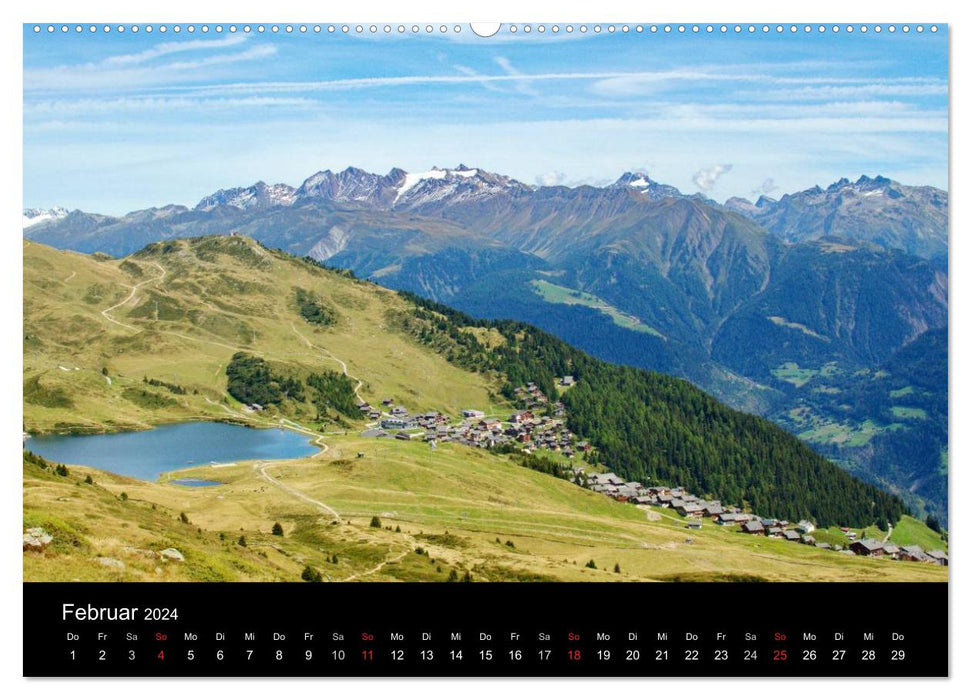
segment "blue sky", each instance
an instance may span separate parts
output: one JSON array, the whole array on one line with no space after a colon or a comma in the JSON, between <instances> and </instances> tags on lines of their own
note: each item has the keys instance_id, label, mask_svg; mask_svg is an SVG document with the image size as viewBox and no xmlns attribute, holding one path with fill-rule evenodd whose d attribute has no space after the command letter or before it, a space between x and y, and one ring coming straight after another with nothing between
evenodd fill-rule
<instances>
[{"instance_id":1,"label":"blue sky","mask_svg":"<svg viewBox=\"0 0 971 700\"><path fill-rule=\"evenodd\" d=\"M905 183L947 187L947 29L933 33L775 33L689 33L509 34L482 40L471 35L328 34L158 33L36 33L24 27L24 206L63 206L111 214L167 203L192 204L216 189L265 181L297 185L314 171L355 166L383 174L396 165L412 172L464 164L510 175L530 184L600 184L615 180L623 171L639 169L686 192L704 191L712 198L772 196L863 174L887 176Z\"/></svg>"}]
</instances>

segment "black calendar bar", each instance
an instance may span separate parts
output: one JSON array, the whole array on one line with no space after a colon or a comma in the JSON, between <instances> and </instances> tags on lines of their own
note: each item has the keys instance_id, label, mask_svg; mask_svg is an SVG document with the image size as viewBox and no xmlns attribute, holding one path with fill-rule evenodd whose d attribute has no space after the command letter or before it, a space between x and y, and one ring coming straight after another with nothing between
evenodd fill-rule
<instances>
[{"instance_id":1,"label":"black calendar bar","mask_svg":"<svg viewBox=\"0 0 971 700\"><path fill-rule=\"evenodd\" d=\"M652 677L703 676L833 677L872 676L926 677L948 675L948 584L769 584L765 583L605 584L366 583L346 584L73 584L24 583L24 676L299 676L322 677L389 676L612 676Z\"/></svg>"}]
</instances>

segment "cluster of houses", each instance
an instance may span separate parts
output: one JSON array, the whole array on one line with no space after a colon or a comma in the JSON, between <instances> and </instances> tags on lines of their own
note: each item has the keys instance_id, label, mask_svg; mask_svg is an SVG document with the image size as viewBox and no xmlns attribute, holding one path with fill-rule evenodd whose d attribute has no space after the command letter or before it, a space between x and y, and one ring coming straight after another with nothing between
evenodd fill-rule
<instances>
[{"instance_id":1,"label":"cluster of houses","mask_svg":"<svg viewBox=\"0 0 971 700\"><path fill-rule=\"evenodd\" d=\"M549 404L549 399L534 382L529 382L524 386L519 386L514 389L514 394L517 400L531 410L541 408Z\"/></svg>"},{"instance_id":2,"label":"cluster of houses","mask_svg":"<svg viewBox=\"0 0 971 700\"><path fill-rule=\"evenodd\" d=\"M483 411L476 409L464 409L460 420L453 422L452 418L438 412L431 412L412 415L403 407L389 399L384 402L383 410L377 411L365 403L359 404L359 409L370 417L377 412L378 426L363 432L364 437L390 438L404 440L423 440L434 445L440 442L454 442L472 447L487 448L516 443L527 454L539 449L547 449L569 457L591 451L593 447L587 442L578 440L565 425L562 404L554 403L546 406L555 415L537 415L531 409L515 412L505 420L495 417L487 417Z\"/></svg>"},{"instance_id":3,"label":"cluster of houses","mask_svg":"<svg viewBox=\"0 0 971 700\"><path fill-rule=\"evenodd\" d=\"M486 417L479 411L464 411L462 420L454 424L448 417L437 414L434 418L428 414L404 425L382 421L382 427L425 428L424 433L412 437L421 437L427 442L453 442L479 448L491 448L507 444L516 444L525 452L530 453L538 449L548 449L571 457L579 450L590 449L587 443L574 444L574 434L566 428L562 419L545 416L535 416L529 410L512 414L504 421L494 417Z\"/></svg>"},{"instance_id":4,"label":"cluster of houses","mask_svg":"<svg viewBox=\"0 0 971 700\"><path fill-rule=\"evenodd\" d=\"M817 541L813 534L815 525L806 520L795 523L743 512L739 507L721 505L719 500L704 500L680 487L656 486L645 486L635 481L626 481L613 473L586 474L584 467L573 467L574 479L577 484L621 502L672 509L682 516L689 519L686 525L687 529L701 529L703 519L708 519L720 526L737 526L742 533L778 539L861 556L881 557L948 565L948 554L937 550L926 553L917 545L899 546L890 542L881 542L871 539L855 540L855 534L844 528L845 535L852 541L848 547Z\"/></svg>"},{"instance_id":5,"label":"cluster of houses","mask_svg":"<svg viewBox=\"0 0 971 700\"><path fill-rule=\"evenodd\" d=\"M387 398L382 401L382 408L374 407L369 403L361 401L357 403L358 410L368 418L372 420L379 420L386 411L388 415L396 416L406 416L408 412L403 406L394 406L394 398Z\"/></svg>"},{"instance_id":6,"label":"cluster of houses","mask_svg":"<svg viewBox=\"0 0 971 700\"><path fill-rule=\"evenodd\" d=\"M525 385L514 388L514 395L519 403L525 406L527 410L548 409L548 414L554 418L563 418L566 414L565 405L559 401L551 401L534 382L529 382ZM564 387L570 387L576 384L575 377L569 375L559 379L558 384Z\"/></svg>"},{"instance_id":7,"label":"cluster of houses","mask_svg":"<svg viewBox=\"0 0 971 700\"><path fill-rule=\"evenodd\" d=\"M803 520L795 524L785 520L779 520L772 518L765 518L752 514L739 514L744 517L723 524L740 524L740 531L747 534L765 536L813 546L823 549L843 549L838 544L835 548L824 542L817 542L812 533L816 528L811 522Z\"/></svg>"},{"instance_id":8,"label":"cluster of houses","mask_svg":"<svg viewBox=\"0 0 971 700\"><path fill-rule=\"evenodd\" d=\"M908 545L900 546L889 541L881 541L868 538L851 542L848 549L861 556L887 557L897 560L930 563L944 566L948 566L948 554L940 550L934 550L926 552L918 545Z\"/></svg>"}]
</instances>

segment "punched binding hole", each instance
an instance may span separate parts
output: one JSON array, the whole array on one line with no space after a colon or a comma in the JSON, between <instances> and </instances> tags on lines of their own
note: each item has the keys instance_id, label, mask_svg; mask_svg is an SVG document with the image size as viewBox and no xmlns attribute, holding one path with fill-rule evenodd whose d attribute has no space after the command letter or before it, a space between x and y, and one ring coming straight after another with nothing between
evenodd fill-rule
<instances>
[{"instance_id":1,"label":"punched binding hole","mask_svg":"<svg viewBox=\"0 0 971 700\"><path fill-rule=\"evenodd\" d=\"M501 27L501 23L472 23L469 25L472 32L477 36L484 38L488 38L493 36L498 33Z\"/></svg>"}]
</instances>

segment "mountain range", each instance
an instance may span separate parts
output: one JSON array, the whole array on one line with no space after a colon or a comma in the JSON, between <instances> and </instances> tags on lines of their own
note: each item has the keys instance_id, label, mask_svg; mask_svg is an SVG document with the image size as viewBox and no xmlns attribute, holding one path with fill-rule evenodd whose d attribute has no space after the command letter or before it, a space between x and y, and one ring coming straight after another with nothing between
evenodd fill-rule
<instances>
[{"instance_id":1,"label":"mountain range","mask_svg":"<svg viewBox=\"0 0 971 700\"><path fill-rule=\"evenodd\" d=\"M811 379L838 375L850 385L861 384L905 347L924 348L918 339L947 325L947 192L928 187L909 187L883 177L863 177L755 203L733 198L722 205L699 194L687 195L640 172L629 172L607 187L534 187L500 174L463 166L411 174L397 168L382 176L354 168L316 173L297 186L262 184L216 191L191 208L172 204L113 217L76 211L25 228L25 237L60 248L125 256L155 241L238 231L274 248L351 270L380 284L440 301L481 318L512 318L532 323L601 358L684 377L737 408L770 417L786 427L792 410L808 410L803 389ZM912 442L928 428L919 420L885 421L901 397L886 395L875 414L838 421L817 404L813 424L839 426L800 432L812 445L835 456L844 466L903 496L917 512L930 512L946 521L946 506L937 489L923 489L941 469L941 457L923 457L909 471L844 449L847 444L879 440Z\"/></svg>"},{"instance_id":2,"label":"mountain range","mask_svg":"<svg viewBox=\"0 0 971 700\"><path fill-rule=\"evenodd\" d=\"M928 259L947 259L947 234L948 194L936 188L906 186L881 176L873 178L862 176L854 182L843 178L824 189L817 187L784 196L778 201L763 195L753 204L745 199L733 198L725 202L726 207L750 217L784 240L797 242L829 236L841 236L874 243L887 248L897 248Z\"/></svg>"}]
</instances>

